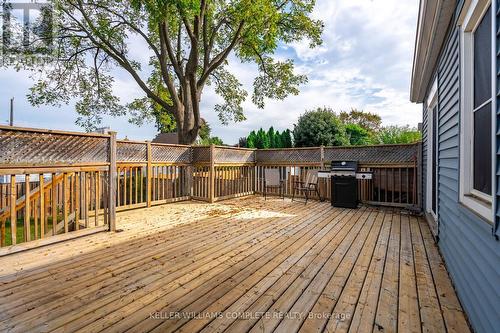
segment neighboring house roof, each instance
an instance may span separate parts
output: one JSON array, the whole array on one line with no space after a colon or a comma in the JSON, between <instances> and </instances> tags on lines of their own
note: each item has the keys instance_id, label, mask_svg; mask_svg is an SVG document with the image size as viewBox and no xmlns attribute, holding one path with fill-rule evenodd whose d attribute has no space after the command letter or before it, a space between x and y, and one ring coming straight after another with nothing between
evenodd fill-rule
<instances>
[{"instance_id":1,"label":"neighboring house roof","mask_svg":"<svg viewBox=\"0 0 500 333\"><path fill-rule=\"evenodd\" d=\"M111 133L111 128L108 126L104 127L98 128L95 130L95 133L102 134L109 134L110 131Z\"/></svg>"},{"instance_id":2,"label":"neighboring house roof","mask_svg":"<svg viewBox=\"0 0 500 333\"><path fill-rule=\"evenodd\" d=\"M156 137L151 141L154 143L174 144L178 144L179 143L178 139L178 135L177 132L173 132L175 133L158 133Z\"/></svg>"},{"instance_id":3,"label":"neighboring house roof","mask_svg":"<svg viewBox=\"0 0 500 333\"><path fill-rule=\"evenodd\" d=\"M426 91L433 74L438 58L441 49L445 39L448 27L455 11L457 0L420 0L419 14L418 21L411 84L410 98L412 102L422 103L424 99Z\"/></svg>"}]
</instances>

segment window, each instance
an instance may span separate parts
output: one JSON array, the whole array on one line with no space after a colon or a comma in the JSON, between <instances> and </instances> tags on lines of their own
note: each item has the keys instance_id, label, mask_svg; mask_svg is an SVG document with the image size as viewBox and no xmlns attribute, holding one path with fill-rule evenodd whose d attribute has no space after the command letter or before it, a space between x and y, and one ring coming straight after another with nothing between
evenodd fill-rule
<instances>
[{"instance_id":1,"label":"window","mask_svg":"<svg viewBox=\"0 0 500 333\"><path fill-rule=\"evenodd\" d=\"M492 9L489 1L473 1L463 9L466 14L462 16L461 29L461 90L461 103L460 182L460 198L461 202L490 221L493 219L492 206L492 190L493 176L492 171L493 141L492 130L494 119L494 75L492 71L494 62L493 47Z\"/></svg>"}]
</instances>

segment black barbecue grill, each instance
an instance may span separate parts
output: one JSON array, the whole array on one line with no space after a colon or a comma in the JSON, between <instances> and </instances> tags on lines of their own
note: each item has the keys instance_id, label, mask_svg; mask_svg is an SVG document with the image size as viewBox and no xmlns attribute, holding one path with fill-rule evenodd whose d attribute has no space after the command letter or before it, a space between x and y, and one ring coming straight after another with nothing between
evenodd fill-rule
<instances>
[{"instance_id":1,"label":"black barbecue grill","mask_svg":"<svg viewBox=\"0 0 500 333\"><path fill-rule=\"evenodd\" d=\"M354 161L333 161L331 164L330 176L331 180L331 204L336 207L353 208L357 208L358 204L358 192L357 179L356 177L358 169L358 162Z\"/></svg>"}]
</instances>

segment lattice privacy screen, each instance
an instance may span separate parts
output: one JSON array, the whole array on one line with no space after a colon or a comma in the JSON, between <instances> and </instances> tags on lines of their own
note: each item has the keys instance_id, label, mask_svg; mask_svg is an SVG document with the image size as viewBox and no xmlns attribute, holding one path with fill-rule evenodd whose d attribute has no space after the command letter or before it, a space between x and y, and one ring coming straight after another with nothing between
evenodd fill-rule
<instances>
[{"instance_id":1,"label":"lattice privacy screen","mask_svg":"<svg viewBox=\"0 0 500 333\"><path fill-rule=\"evenodd\" d=\"M117 144L117 161L122 162L147 162L147 144L145 143L118 141Z\"/></svg>"},{"instance_id":2,"label":"lattice privacy screen","mask_svg":"<svg viewBox=\"0 0 500 333\"><path fill-rule=\"evenodd\" d=\"M210 147L192 147L192 162L195 163L210 163Z\"/></svg>"},{"instance_id":3,"label":"lattice privacy screen","mask_svg":"<svg viewBox=\"0 0 500 333\"><path fill-rule=\"evenodd\" d=\"M109 151L109 138L104 136L90 136L73 134L53 133L46 131L29 131L11 130L0 128L0 165L43 165L66 164L89 163L105 163L109 161L108 157Z\"/></svg>"},{"instance_id":4,"label":"lattice privacy screen","mask_svg":"<svg viewBox=\"0 0 500 333\"><path fill-rule=\"evenodd\" d=\"M215 148L214 159L216 163L251 163L255 162L255 154L253 150L240 149L232 148L221 148L217 147L219 148Z\"/></svg>"},{"instance_id":5,"label":"lattice privacy screen","mask_svg":"<svg viewBox=\"0 0 500 333\"><path fill-rule=\"evenodd\" d=\"M109 144L110 138L106 136L96 136L73 133L54 132L43 130L10 129L5 127L0 127L0 165L41 165L91 163L104 163L109 162ZM215 147L213 159L215 163L255 163L281 165L318 164L322 161L321 156L321 147L310 148L253 150L225 147ZM420 144L410 144L408 145L395 145L356 147L325 147L323 162L328 163L334 160L355 160L362 164L408 164L417 161ZM190 146L151 144L152 162L162 162L187 164L192 163L210 163L211 155L211 148L206 146ZM122 141L117 141L117 162L147 162L147 143Z\"/></svg>"},{"instance_id":6,"label":"lattice privacy screen","mask_svg":"<svg viewBox=\"0 0 500 333\"><path fill-rule=\"evenodd\" d=\"M359 161L359 163L368 164L407 164L415 161L418 155L418 145L413 144L411 145L393 145L364 147L324 147L324 159L326 163L337 160L346 160Z\"/></svg>"},{"instance_id":7,"label":"lattice privacy screen","mask_svg":"<svg viewBox=\"0 0 500 333\"><path fill-rule=\"evenodd\" d=\"M184 163L186 164L191 163L192 160L191 147L187 146L183 147L184 146L178 146L160 145L152 144L151 150L152 158L152 162L159 162L180 163Z\"/></svg>"},{"instance_id":8,"label":"lattice privacy screen","mask_svg":"<svg viewBox=\"0 0 500 333\"><path fill-rule=\"evenodd\" d=\"M309 148L307 149L294 149L272 150L257 150L256 155L257 163L278 164L288 164L286 165L294 164L315 163L319 163L321 160L320 148Z\"/></svg>"}]
</instances>

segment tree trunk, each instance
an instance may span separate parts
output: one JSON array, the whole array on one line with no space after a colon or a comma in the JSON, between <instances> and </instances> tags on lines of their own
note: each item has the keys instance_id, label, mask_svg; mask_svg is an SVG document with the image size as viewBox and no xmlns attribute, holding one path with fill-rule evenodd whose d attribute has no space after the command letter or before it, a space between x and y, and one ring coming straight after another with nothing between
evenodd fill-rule
<instances>
[{"instance_id":1,"label":"tree trunk","mask_svg":"<svg viewBox=\"0 0 500 333\"><path fill-rule=\"evenodd\" d=\"M196 141L198 134L198 129L192 128L194 129L188 130L178 130L178 140L179 144L187 145L191 145L192 144Z\"/></svg>"},{"instance_id":2,"label":"tree trunk","mask_svg":"<svg viewBox=\"0 0 500 333\"><path fill-rule=\"evenodd\" d=\"M183 82L180 90L181 94L180 99L182 104L178 106L176 119L178 132L178 140L179 144L191 145L196 141L202 121L200 115L199 106L201 95L201 90L196 89L195 84L190 84L190 79ZM195 89L194 93L191 89Z\"/></svg>"},{"instance_id":3,"label":"tree trunk","mask_svg":"<svg viewBox=\"0 0 500 333\"><path fill-rule=\"evenodd\" d=\"M201 118L194 117L194 111L191 101L182 106L182 108L178 111L181 116L176 119L177 125L178 140L179 144L191 145L196 141L201 123Z\"/></svg>"}]
</instances>

